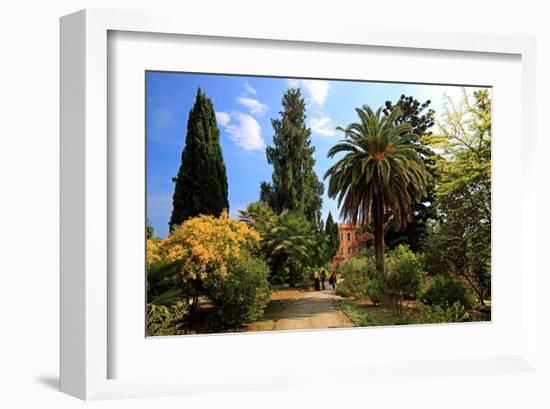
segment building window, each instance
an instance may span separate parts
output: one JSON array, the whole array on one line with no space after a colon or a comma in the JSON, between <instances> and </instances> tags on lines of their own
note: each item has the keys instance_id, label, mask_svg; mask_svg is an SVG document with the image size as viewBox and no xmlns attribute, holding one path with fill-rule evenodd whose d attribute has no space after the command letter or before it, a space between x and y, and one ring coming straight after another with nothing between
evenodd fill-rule
<instances>
[{"instance_id":1,"label":"building window","mask_svg":"<svg viewBox=\"0 0 550 409\"><path fill-rule=\"evenodd\" d=\"M351 254L352 252L352 248L350 247L348 247L348 254Z\"/></svg>"},{"instance_id":2,"label":"building window","mask_svg":"<svg viewBox=\"0 0 550 409\"><path fill-rule=\"evenodd\" d=\"M347 240L348 242L351 241L351 232L348 232L347 235Z\"/></svg>"},{"instance_id":3,"label":"building window","mask_svg":"<svg viewBox=\"0 0 550 409\"><path fill-rule=\"evenodd\" d=\"M344 237L343 233L340 233L340 241L343 241L343 237Z\"/></svg>"}]
</instances>

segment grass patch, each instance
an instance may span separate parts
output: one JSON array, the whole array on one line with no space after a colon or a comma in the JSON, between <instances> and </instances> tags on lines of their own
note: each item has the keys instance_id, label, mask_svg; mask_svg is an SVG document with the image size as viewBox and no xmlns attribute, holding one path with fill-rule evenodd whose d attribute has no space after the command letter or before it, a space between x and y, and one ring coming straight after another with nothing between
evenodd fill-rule
<instances>
[{"instance_id":1,"label":"grass patch","mask_svg":"<svg viewBox=\"0 0 550 409\"><path fill-rule=\"evenodd\" d=\"M344 312L356 326L362 327L371 326L383 326L400 324L402 323L399 317L394 316L391 312L381 307L349 300L339 300L340 306Z\"/></svg>"}]
</instances>

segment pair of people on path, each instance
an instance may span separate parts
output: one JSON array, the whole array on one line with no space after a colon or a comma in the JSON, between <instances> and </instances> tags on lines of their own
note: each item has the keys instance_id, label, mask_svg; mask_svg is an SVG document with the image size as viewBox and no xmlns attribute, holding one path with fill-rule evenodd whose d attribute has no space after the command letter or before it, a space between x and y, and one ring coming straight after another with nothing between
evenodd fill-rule
<instances>
[{"instance_id":1,"label":"pair of people on path","mask_svg":"<svg viewBox=\"0 0 550 409\"><path fill-rule=\"evenodd\" d=\"M326 290L325 282L327 279L327 271L324 267L319 269L314 270L314 279L315 291ZM335 289L335 280L336 282L335 276L336 278L335 272L333 272L330 279L329 278L329 283L333 285L333 289ZM332 279L334 276L334 280Z\"/></svg>"}]
</instances>

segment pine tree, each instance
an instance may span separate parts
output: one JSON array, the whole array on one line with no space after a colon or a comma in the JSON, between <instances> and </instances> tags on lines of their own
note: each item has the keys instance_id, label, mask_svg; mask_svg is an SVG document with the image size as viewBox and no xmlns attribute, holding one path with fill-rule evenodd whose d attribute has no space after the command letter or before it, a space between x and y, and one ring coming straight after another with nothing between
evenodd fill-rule
<instances>
[{"instance_id":1,"label":"pine tree","mask_svg":"<svg viewBox=\"0 0 550 409\"><path fill-rule=\"evenodd\" d=\"M219 216L224 209L229 210L227 175L219 139L220 134L215 117L215 113L212 102L199 88L197 92L195 103L189 114L185 145L181 157L181 163L178 174L173 180L175 184L173 199L173 211L169 222L170 230L190 218L201 214Z\"/></svg>"},{"instance_id":2,"label":"pine tree","mask_svg":"<svg viewBox=\"0 0 550 409\"><path fill-rule=\"evenodd\" d=\"M338 223L334 222L333 217L330 210L325 223L325 234L327 238L328 243L328 247L330 258L334 257L336 254L340 245L338 230Z\"/></svg>"},{"instance_id":3,"label":"pine tree","mask_svg":"<svg viewBox=\"0 0 550 409\"><path fill-rule=\"evenodd\" d=\"M308 221L319 230L321 225L321 218L322 196L324 188L313 169L315 162L313 155L315 149L311 144L311 131L305 124L305 103L302 97L300 89L290 89L285 92L282 101L283 109L280 113L280 118L270 120L274 129L273 146L267 147L266 152L268 163L273 165L272 183L262 182L260 200L266 203L278 214L286 210L302 212Z\"/></svg>"},{"instance_id":4,"label":"pine tree","mask_svg":"<svg viewBox=\"0 0 550 409\"><path fill-rule=\"evenodd\" d=\"M397 230L391 221L387 227L385 234L385 242L389 248L395 248L401 244L407 244L412 250L417 252L422 250L423 243L427 238L429 230L429 221L438 219L433 204L435 200L435 181L438 177L435 165L438 156L421 137L432 134L431 129L435 123L435 111L430 108L431 100L421 103L412 96L401 95L397 102L386 101L383 111L386 116L396 109L400 109L401 113L396 119L395 124L410 123L412 130L410 142L421 157L430 175L427 187L427 194L424 200L413 204L413 210L415 217L402 230Z\"/></svg>"}]
</instances>

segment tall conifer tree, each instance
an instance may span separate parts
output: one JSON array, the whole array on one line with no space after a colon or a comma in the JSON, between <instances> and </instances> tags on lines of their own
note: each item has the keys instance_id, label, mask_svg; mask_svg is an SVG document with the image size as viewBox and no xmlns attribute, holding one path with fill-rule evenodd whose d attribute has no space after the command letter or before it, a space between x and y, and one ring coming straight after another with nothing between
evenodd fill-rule
<instances>
[{"instance_id":1,"label":"tall conifer tree","mask_svg":"<svg viewBox=\"0 0 550 409\"><path fill-rule=\"evenodd\" d=\"M181 157L181 164L177 176L173 179L175 186L173 197L173 211L169 222L170 230L190 218L203 214L219 216L224 209L229 211L227 175L219 139L220 133L216 122L215 113L212 102L199 88L197 92L195 103L189 114L185 144Z\"/></svg>"},{"instance_id":2,"label":"tall conifer tree","mask_svg":"<svg viewBox=\"0 0 550 409\"><path fill-rule=\"evenodd\" d=\"M325 223L325 234L327 238L330 255L331 258L335 256L339 248L340 244L338 230L338 223L334 222L333 217L330 210Z\"/></svg>"},{"instance_id":3,"label":"tall conifer tree","mask_svg":"<svg viewBox=\"0 0 550 409\"><path fill-rule=\"evenodd\" d=\"M271 120L274 131L273 146L267 147L266 152L268 163L273 165L272 183L262 182L260 200L268 204L278 215L286 209L302 212L317 230L321 229L321 218L322 196L324 187L317 177L313 169L315 162L313 155L315 149L311 144L311 131L305 124L305 104L300 89L290 89L285 92L282 101L282 110L279 118Z\"/></svg>"}]
</instances>

